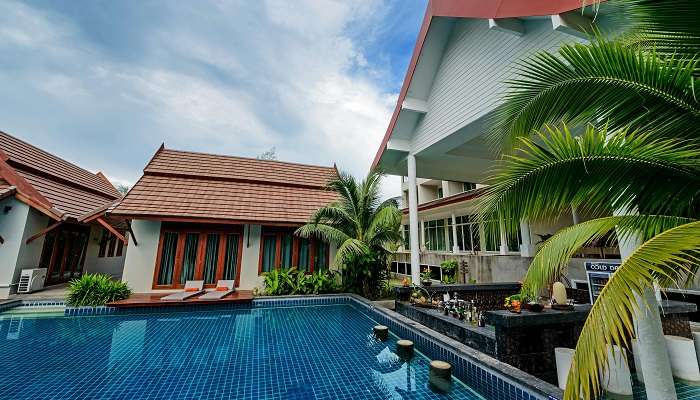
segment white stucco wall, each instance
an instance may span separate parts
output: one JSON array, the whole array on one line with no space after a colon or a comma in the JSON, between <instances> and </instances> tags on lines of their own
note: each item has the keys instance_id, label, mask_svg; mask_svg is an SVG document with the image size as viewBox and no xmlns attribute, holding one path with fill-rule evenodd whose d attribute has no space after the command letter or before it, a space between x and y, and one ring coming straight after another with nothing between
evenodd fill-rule
<instances>
[{"instance_id":1,"label":"white stucco wall","mask_svg":"<svg viewBox=\"0 0 700 400\"><path fill-rule=\"evenodd\" d=\"M36 268L39 263L44 240L44 236L39 237L29 244L25 243L27 239L46 227L48 223L48 218L25 204L13 198L8 198L0 201L0 235L5 241L0 247L0 298L7 298L10 293L16 292L16 284L22 269L27 268ZM6 206L12 207L5 213Z\"/></svg>"},{"instance_id":2,"label":"white stucco wall","mask_svg":"<svg viewBox=\"0 0 700 400\"><path fill-rule=\"evenodd\" d=\"M151 292L155 267L156 258L161 225L160 221L142 220L132 220L132 229L138 245L134 245L131 239L124 263L122 281L126 282L135 293L144 293Z\"/></svg>"},{"instance_id":3,"label":"white stucco wall","mask_svg":"<svg viewBox=\"0 0 700 400\"><path fill-rule=\"evenodd\" d=\"M245 231L241 263L241 268L239 288L243 290L250 290L256 287L262 287L263 278L258 275L260 248L261 225L247 225L244 227Z\"/></svg>"},{"instance_id":4,"label":"white stucco wall","mask_svg":"<svg viewBox=\"0 0 700 400\"><path fill-rule=\"evenodd\" d=\"M109 275L116 279L120 279L122 276L124 264L126 257L127 250L129 246L124 246L122 256L104 257L98 257L103 228L99 226L95 225L91 227L84 267L84 272L89 273L101 273Z\"/></svg>"}]
</instances>

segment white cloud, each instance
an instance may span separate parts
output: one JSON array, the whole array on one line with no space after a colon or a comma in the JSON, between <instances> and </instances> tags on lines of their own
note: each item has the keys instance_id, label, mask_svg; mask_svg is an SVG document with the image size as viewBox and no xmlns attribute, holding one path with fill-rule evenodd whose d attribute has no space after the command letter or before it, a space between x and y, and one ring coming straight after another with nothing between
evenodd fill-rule
<instances>
[{"instance_id":1,"label":"white cloud","mask_svg":"<svg viewBox=\"0 0 700 400\"><path fill-rule=\"evenodd\" d=\"M43 78L32 85L59 100L76 114L78 107L95 120L92 132L114 128L132 146L151 146L162 139L170 147L252 156L276 145L281 160L330 165L334 162L358 176L367 172L388 123L397 93L387 93L374 79L386 73L371 65L363 47L363 32L371 36L385 12L381 1L268 0L263 2L170 3L164 21L144 27L142 53L124 60L115 57L62 17L37 11L23 4L0 2L0 13L10 17L0 19L0 40L17 50L30 49L37 54L20 74L40 74ZM102 161L101 169L121 183L134 183L127 176L137 177L143 167L143 159L125 160L120 152L110 152L85 162L91 165ZM400 194L398 180L388 178L384 191L387 196ZM116 127L100 123L102 119L117 120ZM0 82L9 78L0 71ZM156 149L149 149L139 153L150 154Z\"/></svg>"}]
</instances>

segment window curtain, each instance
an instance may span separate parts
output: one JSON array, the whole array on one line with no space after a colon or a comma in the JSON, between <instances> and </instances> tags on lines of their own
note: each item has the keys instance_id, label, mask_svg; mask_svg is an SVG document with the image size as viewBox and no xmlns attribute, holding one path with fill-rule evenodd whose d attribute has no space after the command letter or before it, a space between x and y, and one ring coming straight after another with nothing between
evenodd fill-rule
<instances>
[{"instance_id":1,"label":"window curtain","mask_svg":"<svg viewBox=\"0 0 700 400\"><path fill-rule=\"evenodd\" d=\"M325 271L328 267L327 262L328 244L321 242L317 242L317 246L315 254L314 267L315 272Z\"/></svg>"},{"instance_id":2,"label":"window curtain","mask_svg":"<svg viewBox=\"0 0 700 400\"><path fill-rule=\"evenodd\" d=\"M228 234L226 240L226 246L224 266L223 279L228 280L233 280L236 278L236 274L238 255L238 242L239 238L238 235L234 235Z\"/></svg>"},{"instance_id":3,"label":"window curtain","mask_svg":"<svg viewBox=\"0 0 700 400\"><path fill-rule=\"evenodd\" d=\"M262 268L263 272L269 272L273 270L275 261L276 253L276 237L271 235L264 235L263 238L263 262Z\"/></svg>"},{"instance_id":4,"label":"window curtain","mask_svg":"<svg viewBox=\"0 0 700 400\"><path fill-rule=\"evenodd\" d=\"M299 271L309 271L309 240L304 238L299 238L299 245L298 266Z\"/></svg>"},{"instance_id":5,"label":"window curtain","mask_svg":"<svg viewBox=\"0 0 700 400\"><path fill-rule=\"evenodd\" d=\"M281 254L281 268L291 268L293 261L293 236L289 234L282 235Z\"/></svg>"},{"instance_id":6,"label":"window curtain","mask_svg":"<svg viewBox=\"0 0 700 400\"><path fill-rule=\"evenodd\" d=\"M187 233L185 241L184 256L182 270L180 276L180 283L183 284L189 280L193 280L194 278L196 266L197 253L199 241L199 234L195 233Z\"/></svg>"},{"instance_id":7,"label":"window curtain","mask_svg":"<svg viewBox=\"0 0 700 400\"><path fill-rule=\"evenodd\" d=\"M163 244L158 277L158 285L171 285L173 281L173 273L178 234L171 232L165 232L163 238Z\"/></svg>"},{"instance_id":8,"label":"window curtain","mask_svg":"<svg viewBox=\"0 0 700 400\"><path fill-rule=\"evenodd\" d=\"M215 283L217 262L218 262L219 236L218 234L208 234L205 254L204 265L204 274L203 279L205 284L211 284Z\"/></svg>"}]
</instances>

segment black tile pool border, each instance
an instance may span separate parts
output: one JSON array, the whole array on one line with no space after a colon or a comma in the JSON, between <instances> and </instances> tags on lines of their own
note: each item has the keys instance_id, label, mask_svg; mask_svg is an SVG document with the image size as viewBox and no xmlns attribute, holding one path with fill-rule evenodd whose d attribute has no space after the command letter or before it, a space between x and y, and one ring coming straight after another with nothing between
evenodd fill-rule
<instances>
[{"instance_id":1,"label":"black tile pool border","mask_svg":"<svg viewBox=\"0 0 700 400\"><path fill-rule=\"evenodd\" d=\"M415 344L417 349L430 358L448 361L453 367L453 375L483 396L491 400L560 400L563 396L561 389L452 339L391 310L374 305L371 301L355 294L330 294L313 296L291 296L257 297L250 304L215 304L172 306L166 308L158 306L131 308L97 307L66 307L64 316L83 316L181 312L225 310L230 309L243 309L289 307L344 304L350 304L370 318L389 327L390 331L400 338L412 340Z\"/></svg>"}]
</instances>

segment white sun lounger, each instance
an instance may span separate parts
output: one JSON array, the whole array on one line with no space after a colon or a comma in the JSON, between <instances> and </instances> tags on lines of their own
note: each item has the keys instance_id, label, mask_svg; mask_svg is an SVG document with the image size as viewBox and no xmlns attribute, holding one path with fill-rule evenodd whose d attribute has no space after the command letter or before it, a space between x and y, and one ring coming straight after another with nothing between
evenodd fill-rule
<instances>
[{"instance_id":1,"label":"white sun lounger","mask_svg":"<svg viewBox=\"0 0 700 400\"><path fill-rule=\"evenodd\" d=\"M197 298L203 300L218 300L234 292L235 292L235 280L219 280L217 283L216 289L207 292L203 295ZM227 290L222 290L224 288Z\"/></svg>"},{"instance_id":2,"label":"white sun lounger","mask_svg":"<svg viewBox=\"0 0 700 400\"><path fill-rule=\"evenodd\" d=\"M205 291L203 289L204 281L188 281L185 283L184 290L179 292L173 293L163 297L159 299L162 301L182 301L192 297L200 295ZM195 288L197 290L191 290Z\"/></svg>"}]
</instances>

